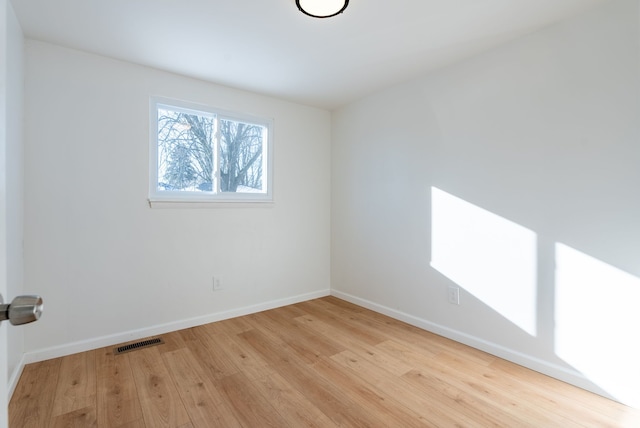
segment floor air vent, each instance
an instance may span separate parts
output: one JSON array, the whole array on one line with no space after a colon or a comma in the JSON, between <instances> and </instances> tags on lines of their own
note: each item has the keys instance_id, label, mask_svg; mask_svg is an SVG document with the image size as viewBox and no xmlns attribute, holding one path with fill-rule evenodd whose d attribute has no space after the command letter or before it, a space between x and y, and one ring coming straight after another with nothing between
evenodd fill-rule
<instances>
[{"instance_id":1,"label":"floor air vent","mask_svg":"<svg viewBox=\"0 0 640 428\"><path fill-rule=\"evenodd\" d=\"M165 342L159 338L153 338L155 339L146 340L126 345L120 346L115 349L114 354L116 355L136 350L157 345L163 344Z\"/></svg>"}]
</instances>

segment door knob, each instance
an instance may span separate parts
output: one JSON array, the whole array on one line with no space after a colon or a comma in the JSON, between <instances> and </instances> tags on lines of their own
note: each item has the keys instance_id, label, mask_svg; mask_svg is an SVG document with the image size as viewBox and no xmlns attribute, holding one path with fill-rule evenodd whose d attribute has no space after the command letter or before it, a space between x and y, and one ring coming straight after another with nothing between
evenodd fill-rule
<instances>
[{"instance_id":1,"label":"door knob","mask_svg":"<svg viewBox=\"0 0 640 428\"><path fill-rule=\"evenodd\" d=\"M0 294L0 322L4 320L9 320L12 325L19 325L37 321L43 313L43 300L40 296L34 295L28 295L18 296L9 304L3 304L2 296Z\"/></svg>"}]
</instances>

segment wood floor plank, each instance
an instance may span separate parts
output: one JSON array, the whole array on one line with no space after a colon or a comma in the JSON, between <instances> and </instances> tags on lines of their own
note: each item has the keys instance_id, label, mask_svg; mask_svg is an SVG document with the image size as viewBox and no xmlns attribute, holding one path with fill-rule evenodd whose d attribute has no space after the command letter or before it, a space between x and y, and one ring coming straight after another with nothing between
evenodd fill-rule
<instances>
[{"instance_id":1,"label":"wood floor plank","mask_svg":"<svg viewBox=\"0 0 640 428\"><path fill-rule=\"evenodd\" d=\"M361 339L358 335L354 334L355 329L346 330L326 322L324 319L316 317L315 315L305 315L305 316L294 319L306 328L315 332L315 334L321 337L329 337L343 344L348 349L353 347L366 348L381 343L381 341L375 340Z\"/></svg>"},{"instance_id":2,"label":"wood floor plank","mask_svg":"<svg viewBox=\"0 0 640 428\"><path fill-rule=\"evenodd\" d=\"M96 402L96 350L83 353L75 354L63 357L60 366L60 374L55 395L55 400L53 405L52 416L57 416L61 415L91 406L95 408Z\"/></svg>"},{"instance_id":3,"label":"wood floor plank","mask_svg":"<svg viewBox=\"0 0 640 428\"><path fill-rule=\"evenodd\" d=\"M404 359L398 358L391 353L385 351L384 348L380 347L380 343L373 345L353 339L351 334L360 332L363 327L353 327L350 334L347 334L341 329L325 323L315 318L312 315L296 318L297 322L315 332L317 337L327 336L336 338L346 344L349 350L369 360L399 376L415 368L410 364L405 363Z\"/></svg>"},{"instance_id":4,"label":"wood floor plank","mask_svg":"<svg viewBox=\"0 0 640 428\"><path fill-rule=\"evenodd\" d=\"M338 299L333 297L324 299L316 299L308 303L316 305L349 323L361 326L384 335L389 339L403 342L420 347L422 351L435 355L443 351L460 351L460 356L472 362L487 365L491 364L497 358L489 354L416 327L408 324L371 311L364 312L360 310L355 312L348 309L356 305L350 304L334 304L335 301L342 302Z\"/></svg>"},{"instance_id":5,"label":"wood floor plank","mask_svg":"<svg viewBox=\"0 0 640 428\"><path fill-rule=\"evenodd\" d=\"M328 428L337 426L330 418L323 413L310 401L301 393L291 386L283 377L276 373L270 375L259 379L255 383L256 388L268 399L271 404L287 421L293 427L307 427Z\"/></svg>"},{"instance_id":6,"label":"wood floor plank","mask_svg":"<svg viewBox=\"0 0 640 428\"><path fill-rule=\"evenodd\" d=\"M398 338L396 339L391 339L380 343L375 346L378 349L384 350L388 354L392 355L396 358L415 368L428 366L438 354L426 351L422 348L415 347L410 344Z\"/></svg>"},{"instance_id":7,"label":"wood floor plank","mask_svg":"<svg viewBox=\"0 0 640 428\"><path fill-rule=\"evenodd\" d=\"M142 419L142 412L139 401L128 354L114 355L113 347L98 349L96 355L97 387L97 416L99 427L119 427Z\"/></svg>"},{"instance_id":8,"label":"wood floor plank","mask_svg":"<svg viewBox=\"0 0 640 428\"><path fill-rule=\"evenodd\" d=\"M434 356L443 351L461 351L460 355L471 362L486 365L492 364L496 357L486 353L426 331L397 320L392 319L383 315L370 312L353 312L343 305L336 305L329 303L338 299L333 298L333 300L323 299L317 299L309 302L338 317L346 323L350 324L356 328L363 328L371 331L375 331L388 339L407 343L421 348L421 353L426 352Z\"/></svg>"},{"instance_id":9,"label":"wood floor plank","mask_svg":"<svg viewBox=\"0 0 640 428\"><path fill-rule=\"evenodd\" d=\"M275 311L267 311L262 314L273 322L281 332L281 337L288 338L287 343L294 342L300 342L300 348L308 347L312 349L316 349L319 354L325 356L329 356L346 350L345 345L336 341L331 338L325 338L317 336L314 332L302 327L299 323L295 321L295 317L290 317L285 312Z\"/></svg>"},{"instance_id":10,"label":"wood floor plank","mask_svg":"<svg viewBox=\"0 0 640 428\"><path fill-rule=\"evenodd\" d=\"M198 361L186 347L172 352L163 353L163 358L173 378L175 384L193 425L199 427L216 426L233 428L241 426L228 407L220 393L200 365Z\"/></svg>"},{"instance_id":11,"label":"wood floor plank","mask_svg":"<svg viewBox=\"0 0 640 428\"><path fill-rule=\"evenodd\" d=\"M406 378L414 380L419 379L428 371L428 384L440 384L441 391L448 390L446 385L450 384L456 388L457 393L467 397L467 400L479 399L477 407L484 408L490 408L492 404L497 405L507 413L523 419L522 426L538 425L551 426L575 426L574 422L557 404L552 390L538 391L543 395L537 396L530 394L530 388L524 389L529 392L523 397L524 392L514 383L503 385L506 379L501 375L497 383L492 382L492 377L497 374L487 368L486 359L460 359L461 353L453 349L441 352L437 356L426 358L406 343L401 345L393 340L377 345L403 356L408 361L413 361L418 370L408 374ZM544 402L548 403L551 411L546 413ZM519 400L515 399L515 394L520 394L523 399ZM544 376L536 372L537 379ZM503 415L501 419L506 419L507 415Z\"/></svg>"},{"instance_id":12,"label":"wood floor plank","mask_svg":"<svg viewBox=\"0 0 640 428\"><path fill-rule=\"evenodd\" d=\"M500 427L505 426L530 427L547 427L558 426L550 423L554 422L535 412L528 412L526 408L518 407L516 401L507 401L507 396L502 400L485 400L485 395L470 388L461 388L448 382L448 380L431 374L425 374L416 370L403 375L403 379L426 397L437 397L437 401L442 408L446 408L453 414L467 416L471 420L486 426ZM572 427L570 422L559 426Z\"/></svg>"},{"instance_id":13,"label":"wood floor plank","mask_svg":"<svg viewBox=\"0 0 640 428\"><path fill-rule=\"evenodd\" d=\"M127 423L117 426L117 428L147 428L147 426L144 421L145 420L141 418L141 419ZM99 421L98 424L99 428L104 426L106 425L101 425Z\"/></svg>"},{"instance_id":14,"label":"wood floor plank","mask_svg":"<svg viewBox=\"0 0 640 428\"><path fill-rule=\"evenodd\" d=\"M456 406L451 400L470 409L483 409L483 413L495 420L505 421L512 420L519 421L516 425L527 426L554 426L545 414L536 410L526 401L519 401L514 399L512 390L496 388L485 380L490 370L481 362L472 363L468 361L461 363L456 360L449 360L449 352L443 352L427 361L416 360L415 369L402 377L417 387L439 395L443 401ZM571 421L565 421L565 426L572 426Z\"/></svg>"},{"instance_id":15,"label":"wood floor plank","mask_svg":"<svg viewBox=\"0 0 640 428\"><path fill-rule=\"evenodd\" d=\"M286 381L305 396L315 406L340 426L359 427L369 427L376 426L376 419L359 407L350 397L328 381L320 377L313 377L313 371L303 361L283 348L271 342L267 336L255 330L245 332L240 335L264 357L273 366L277 367L279 372Z\"/></svg>"},{"instance_id":16,"label":"wood floor plank","mask_svg":"<svg viewBox=\"0 0 640 428\"><path fill-rule=\"evenodd\" d=\"M162 354L185 348L186 344L183 336L180 331L175 331L177 332L172 332L162 335L164 343L158 346L158 351Z\"/></svg>"},{"instance_id":17,"label":"wood floor plank","mask_svg":"<svg viewBox=\"0 0 640 428\"><path fill-rule=\"evenodd\" d=\"M184 425L191 422L173 382L172 378L156 346L152 348L140 349L128 354L145 422L147 426L156 428L167 427L173 428L177 426Z\"/></svg>"},{"instance_id":18,"label":"wood floor plank","mask_svg":"<svg viewBox=\"0 0 640 428\"><path fill-rule=\"evenodd\" d=\"M277 312L282 314L282 315L287 317L290 319L292 319L306 314L305 311L294 304L294 305L285 306L280 308L279 307Z\"/></svg>"},{"instance_id":19,"label":"wood floor plank","mask_svg":"<svg viewBox=\"0 0 640 428\"><path fill-rule=\"evenodd\" d=\"M330 296L259 313L209 324L163 335L165 344L113 356L113 349L106 348L26 366L9 405L10 428L86 427L111 428L197 428L215 426L276 427L492 427L597 427L640 428L640 410L631 408L464 345Z\"/></svg>"},{"instance_id":20,"label":"wood floor plank","mask_svg":"<svg viewBox=\"0 0 640 428\"><path fill-rule=\"evenodd\" d=\"M9 406L9 426L17 428L37 428L48 427L56 394L56 390L62 359L58 358L28 365L24 369Z\"/></svg>"},{"instance_id":21,"label":"wood floor plank","mask_svg":"<svg viewBox=\"0 0 640 428\"><path fill-rule=\"evenodd\" d=\"M423 428L430 425L426 417L410 410L388 395L365 380L351 374L341 366L328 358L323 358L312 365L313 370L346 393L362 408L372 414L376 414L377 422L376 426L390 426Z\"/></svg>"},{"instance_id":22,"label":"wood floor plank","mask_svg":"<svg viewBox=\"0 0 640 428\"><path fill-rule=\"evenodd\" d=\"M220 379L238 372L237 368L224 349L224 345L219 338L215 338L216 334L211 334L212 330L209 325L200 329L196 329L190 332L196 340L185 340L186 347L199 359L203 368L215 379Z\"/></svg>"},{"instance_id":23,"label":"wood floor plank","mask_svg":"<svg viewBox=\"0 0 640 428\"><path fill-rule=\"evenodd\" d=\"M435 375L445 377L449 383L453 383L462 389L466 389L480 393L483 399L497 404L501 404L503 408L512 411L529 419L538 418L549 426L575 426L571 417L567 417L557 400L562 398L552 390L537 390L530 388L523 389L516 383L511 383L505 373L496 372L490 368L470 366L466 361L459 360L454 353L442 353L431 362L430 372ZM537 377L543 376L537 373Z\"/></svg>"},{"instance_id":24,"label":"wood floor plank","mask_svg":"<svg viewBox=\"0 0 640 428\"><path fill-rule=\"evenodd\" d=\"M314 334L307 329L300 329L301 325L293 320L288 320L268 312L263 312L251 317L251 321L255 322L254 327L267 330L272 337L276 337L290 348L295 353L308 363L313 363L322 356L329 356L342 351L346 348L328 337L324 337Z\"/></svg>"},{"instance_id":25,"label":"wood floor plank","mask_svg":"<svg viewBox=\"0 0 640 428\"><path fill-rule=\"evenodd\" d=\"M314 299L307 301L308 302L318 303L324 305L329 308L342 310L346 311L350 314L356 314L361 313L372 314L369 310L360 306L354 304L345 300L340 299L334 296L328 296L320 298Z\"/></svg>"},{"instance_id":26,"label":"wood floor plank","mask_svg":"<svg viewBox=\"0 0 640 428\"><path fill-rule=\"evenodd\" d=\"M400 358L388 351L378 345L365 347L359 346L354 346L348 349L360 357L366 359L376 366L381 367L397 376L401 376L415 368L411 363L402 358Z\"/></svg>"},{"instance_id":27,"label":"wood floor plank","mask_svg":"<svg viewBox=\"0 0 640 428\"><path fill-rule=\"evenodd\" d=\"M640 427L640 411L603 398L591 392L578 388L523 367L510 363L505 360L500 360L491 365L492 369L500 369L491 372L483 379L498 387L507 389L520 400L535 403L538 410L556 418L562 418L574 420L577 413L582 414L582 419L592 425L605 426L618 426L619 420L635 421L635 426Z\"/></svg>"},{"instance_id":28,"label":"wood floor plank","mask_svg":"<svg viewBox=\"0 0 640 428\"><path fill-rule=\"evenodd\" d=\"M92 406L80 409L54 417L49 428L95 428L98 426L95 407Z\"/></svg>"},{"instance_id":29,"label":"wood floor plank","mask_svg":"<svg viewBox=\"0 0 640 428\"><path fill-rule=\"evenodd\" d=\"M224 333L220 333L215 335L212 339L221 346L224 352L237 369L235 373L242 373L248 378L252 380L258 380L277 373L271 365L253 348L244 340L243 340L236 335L230 336Z\"/></svg>"},{"instance_id":30,"label":"wood floor plank","mask_svg":"<svg viewBox=\"0 0 640 428\"><path fill-rule=\"evenodd\" d=\"M350 351L346 351L331 358L332 359L359 374L362 378L366 379L381 390L395 391L394 397L399 397L403 403L421 415L428 416L432 422L436 422L438 426L473 426L479 424L483 426L502 426L500 424L485 415L483 409L468 408L457 400L450 400L441 389L430 393L413 385L402 377L397 377L391 372L379 367ZM519 426L508 424L505 426Z\"/></svg>"},{"instance_id":31,"label":"wood floor plank","mask_svg":"<svg viewBox=\"0 0 640 428\"><path fill-rule=\"evenodd\" d=\"M248 316L232 318L216 323L211 323L206 325L206 329L211 333L214 333L218 331L221 331L228 334L239 334L249 330L254 329L250 322L249 324L248 318L250 315Z\"/></svg>"},{"instance_id":32,"label":"wood floor plank","mask_svg":"<svg viewBox=\"0 0 640 428\"><path fill-rule=\"evenodd\" d=\"M287 422L270 403L268 399L262 395L249 379L245 377L241 372L224 378L219 381L219 387L221 392L232 409L236 418L241 422L242 426L249 427L271 427L278 428L291 426Z\"/></svg>"},{"instance_id":33,"label":"wood floor plank","mask_svg":"<svg viewBox=\"0 0 640 428\"><path fill-rule=\"evenodd\" d=\"M317 302L312 300L313 301L304 302L300 304L312 317L332 327L351 335L359 341L367 344L368 345L375 345L387 339L387 337L372 329L366 329L354 328L353 324L349 322L347 318L335 315L325 310Z\"/></svg>"}]
</instances>

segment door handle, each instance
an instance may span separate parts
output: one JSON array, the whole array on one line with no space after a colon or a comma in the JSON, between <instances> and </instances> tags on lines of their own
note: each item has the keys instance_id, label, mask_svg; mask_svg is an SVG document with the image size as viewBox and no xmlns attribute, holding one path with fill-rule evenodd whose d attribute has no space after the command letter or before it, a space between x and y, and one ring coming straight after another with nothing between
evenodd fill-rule
<instances>
[{"instance_id":1,"label":"door handle","mask_svg":"<svg viewBox=\"0 0 640 428\"><path fill-rule=\"evenodd\" d=\"M9 304L4 304L2 297L0 294L0 322L4 320L9 320L12 325L19 325L37 321L41 317L43 310L43 300L40 296L34 295L28 295L18 296Z\"/></svg>"}]
</instances>

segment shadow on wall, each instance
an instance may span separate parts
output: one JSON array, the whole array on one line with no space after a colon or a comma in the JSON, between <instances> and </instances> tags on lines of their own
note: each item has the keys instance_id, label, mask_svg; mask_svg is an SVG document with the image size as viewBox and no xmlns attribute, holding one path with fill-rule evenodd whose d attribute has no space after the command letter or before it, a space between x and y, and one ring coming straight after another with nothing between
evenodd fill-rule
<instances>
[{"instance_id":1,"label":"shadow on wall","mask_svg":"<svg viewBox=\"0 0 640 428\"><path fill-rule=\"evenodd\" d=\"M540 341L558 357L581 373L585 378L617 400L640 409L640 347L638 332L640 324L640 310L636 307L640 299L640 278L630 274L559 242L548 242L529 229L479 207L437 188L431 187L432 225L432 267L508 320L532 338Z\"/></svg>"}]
</instances>

